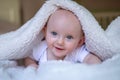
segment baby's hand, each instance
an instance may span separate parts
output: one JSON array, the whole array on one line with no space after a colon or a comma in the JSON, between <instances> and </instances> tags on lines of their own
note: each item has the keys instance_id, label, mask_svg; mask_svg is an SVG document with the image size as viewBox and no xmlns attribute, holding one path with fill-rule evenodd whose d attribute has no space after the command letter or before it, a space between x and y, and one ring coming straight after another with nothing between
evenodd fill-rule
<instances>
[{"instance_id":1,"label":"baby's hand","mask_svg":"<svg viewBox=\"0 0 120 80\"><path fill-rule=\"evenodd\" d=\"M35 67L37 70L38 66L37 64L36 64L30 64L29 66Z\"/></svg>"}]
</instances>

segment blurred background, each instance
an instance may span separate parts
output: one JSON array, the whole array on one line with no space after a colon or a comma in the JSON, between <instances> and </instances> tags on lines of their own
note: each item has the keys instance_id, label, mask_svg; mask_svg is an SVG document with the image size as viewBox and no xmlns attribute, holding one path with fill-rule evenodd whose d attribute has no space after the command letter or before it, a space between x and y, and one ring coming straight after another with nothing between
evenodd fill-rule
<instances>
[{"instance_id":1,"label":"blurred background","mask_svg":"<svg viewBox=\"0 0 120 80\"><path fill-rule=\"evenodd\" d=\"M37 11L42 5L46 0L0 0L0 34L2 34L10 31L15 30L25 23L27 21L32 17L34 16L34 15ZM98 21L99 21L100 25L105 29L112 20L118 16L120 16L120 0L73 0L87 8L90 12L91 11Z\"/></svg>"}]
</instances>

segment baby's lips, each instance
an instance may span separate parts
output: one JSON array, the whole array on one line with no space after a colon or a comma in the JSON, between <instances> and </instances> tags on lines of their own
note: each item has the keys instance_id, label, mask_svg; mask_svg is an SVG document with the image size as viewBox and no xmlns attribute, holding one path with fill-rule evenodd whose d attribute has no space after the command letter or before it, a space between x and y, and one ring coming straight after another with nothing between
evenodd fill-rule
<instances>
[{"instance_id":1,"label":"baby's lips","mask_svg":"<svg viewBox=\"0 0 120 80\"><path fill-rule=\"evenodd\" d=\"M63 48L55 47L56 49L61 50L65 50Z\"/></svg>"}]
</instances>

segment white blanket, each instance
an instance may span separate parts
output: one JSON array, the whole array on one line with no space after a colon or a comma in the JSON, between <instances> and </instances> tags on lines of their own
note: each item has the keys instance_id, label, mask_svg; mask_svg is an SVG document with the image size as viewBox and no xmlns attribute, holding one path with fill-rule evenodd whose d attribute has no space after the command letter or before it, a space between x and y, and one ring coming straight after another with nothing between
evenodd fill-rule
<instances>
[{"instance_id":1,"label":"white blanket","mask_svg":"<svg viewBox=\"0 0 120 80\"><path fill-rule=\"evenodd\" d=\"M75 64L67 62L56 61L44 63L42 63L39 67L37 71L35 68L31 67L23 68L25 67L14 67L4 68L0 68L0 80L120 80L120 55L115 55L117 56L113 56L115 57L111 59L106 61L101 64L97 65L91 65L79 64Z\"/></svg>"},{"instance_id":2,"label":"white blanket","mask_svg":"<svg viewBox=\"0 0 120 80\"><path fill-rule=\"evenodd\" d=\"M43 80L49 80L49 76L51 80L55 80L57 78L57 80L62 80L66 79L71 80L75 79L78 80L84 79L85 80L97 80L108 80L106 79L113 80L118 80L120 79L118 75L120 72L120 62L120 55L119 57L120 51L120 47L119 43L120 39L120 17L117 18L112 22L111 23L106 30L106 31L103 30L94 17L87 9L80 5L70 0L49 0L43 5L32 19L27 22L22 26L18 30L1 35L0 36L0 79L2 76L2 79L7 78L3 76L5 76L9 77L6 80L11 80L9 79L10 76L19 77L15 79L18 80L33 80L33 78L28 78L30 77L34 77L36 73L37 72L37 75L41 74L40 79ZM74 64L70 64L71 67L68 66L69 63L60 62L61 65L59 65L59 62L49 63L51 64L49 66L47 62L46 65L43 64L39 72L32 70L34 69L27 68L29 69L25 69L24 67L17 68L19 67L14 64L17 64L13 61L10 60L13 60L23 58L29 55L29 51L38 43L40 43L42 38L43 38L43 35L41 31L48 19L51 14L59 8L61 8L72 11L78 18L81 22L82 28L85 34L85 41L87 48L89 51L94 53L98 56L103 60L107 60L102 64L88 67L88 65L79 64L79 65ZM21 75L22 76L27 76L26 79L22 79ZM5 75L1 74L5 72ZM18 72L14 71L16 70L20 72ZM29 70L31 70L30 74ZM55 74L57 77L54 76ZM48 78L45 77L48 76ZM114 59L111 58L113 57ZM62 76L64 77L59 77Z\"/></svg>"}]
</instances>

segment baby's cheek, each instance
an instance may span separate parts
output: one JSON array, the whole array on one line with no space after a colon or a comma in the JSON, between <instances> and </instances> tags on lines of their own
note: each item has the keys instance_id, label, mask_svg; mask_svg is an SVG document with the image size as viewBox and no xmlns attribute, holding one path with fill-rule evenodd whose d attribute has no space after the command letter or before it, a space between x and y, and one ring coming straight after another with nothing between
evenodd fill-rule
<instances>
[{"instance_id":1,"label":"baby's cheek","mask_svg":"<svg viewBox=\"0 0 120 80\"><path fill-rule=\"evenodd\" d=\"M55 40L53 38L50 37L46 38L46 39L48 46L53 45Z\"/></svg>"},{"instance_id":2,"label":"baby's cheek","mask_svg":"<svg viewBox=\"0 0 120 80\"><path fill-rule=\"evenodd\" d=\"M69 51L70 52L72 52L75 48L76 50L76 44L69 44L68 43L67 48Z\"/></svg>"}]
</instances>

